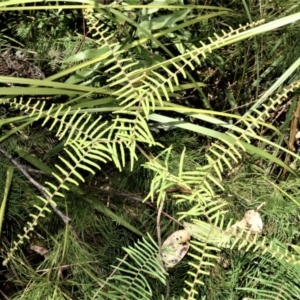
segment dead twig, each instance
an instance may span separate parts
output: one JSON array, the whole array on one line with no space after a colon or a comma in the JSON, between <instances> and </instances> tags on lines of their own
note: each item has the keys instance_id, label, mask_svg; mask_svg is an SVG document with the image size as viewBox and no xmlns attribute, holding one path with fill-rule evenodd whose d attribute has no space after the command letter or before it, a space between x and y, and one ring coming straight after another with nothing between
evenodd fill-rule
<instances>
[{"instance_id":1,"label":"dead twig","mask_svg":"<svg viewBox=\"0 0 300 300\"><path fill-rule=\"evenodd\" d=\"M10 160L23 174L40 192L46 200L47 200L54 211L63 221L66 225L67 224L72 220L70 218L62 213L50 200L50 198L45 191L45 188L34 179L33 179L19 162L15 159L10 154L0 147L0 152Z\"/></svg>"},{"instance_id":2,"label":"dead twig","mask_svg":"<svg viewBox=\"0 0 300 300\"><path fill-rule=\"evenodd\" d=\"M296 150L294 146L297 129L300 116L300 98L299 98L296 110L294 114L294 117L291 122L290 133L290 135L288 143L288 147L291 151L295 152ZM286 158L285 159L285 164L289 165L290 163L290 154L287 154ZM284 178L286 177L287 169L284 169L282 174L282 178Z\"/></svg>"},{"instance_id":3,"label":"dead twig","mask_svg":"<svg viewBox=\"0 0 300 300\"><path fill-rule=\"evenodd\" d=\"M157 207L151 203L147 202L143 202L145 201L141 198L136 196L140 194L139 193L135 194L132 194L119 192L113 189L102 189L97 187L91 186L89 186L89 188L95 189L105 193L108 194L112 194L126 198L145 204L150 207L156 210L157 210ZM161 214L165 215L168 218L176 223L181 226L183 226L183 224L181 223L176 219L170 215L163 211L161 211ZM168 201L167 199L166 201Z\"/></svg>"},{"instance_id":4,"label":"dead twig","mask_svg":"<svg viewBox=\"0 0 300 300\"><path fill-rule=\"evenodd\" d=\"M157 235L159 251L159 256L162 262L163 262L162 246L161 235L161 225L160 227L161 220L161 216L163 208L164 203L164 199L163 202L162 200L158 209L157 218ZM166 278L166 294L165 299L168 300L170 295L170 286L168 278ZM167 268L165 264L163 263L162 265L166 272L167 272Z\"/></svg>"}]
</instances>

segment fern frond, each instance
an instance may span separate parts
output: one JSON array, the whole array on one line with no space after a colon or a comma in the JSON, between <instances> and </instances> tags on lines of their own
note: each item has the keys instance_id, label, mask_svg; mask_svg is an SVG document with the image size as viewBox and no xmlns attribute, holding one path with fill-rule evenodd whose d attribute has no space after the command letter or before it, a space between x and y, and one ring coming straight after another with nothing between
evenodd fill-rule
<instances>
[{"instance_id":1,"label":"fern frond","mask_svg":"<svg viewBox=\"0 0 300 300\"><path fill-rule=\"evenodd\" d=\"M256 299L259 297L262 299L268 298L269 299L290 299L299 298L300 294L299 281L299 276L300 268L299 263L296 264L292 263L287 265L285 260L274 260L270 254L266 254L263 256L259 256L259 261L258 265L259 271L259 276L255 277L251 276L247 276L248 285L244 287L239 287L238 290L242 290L249 293L249 295L255 295ZM279 241L274 241L274 244L277 244L280 249L283 249L283 245L280 245Z\"/></svg>"},{"instance_id":2,"label":"fern frond","mask_svg":"<svg viewBox=\"0 0 300 300\"><path fill-rule=\"evenodd\" d=\"M36 116L36 119L44 118L43 127L51 121L50 130L57 128L56 136L60 139L65 138L65 152L70 160L60 156L61 165L56 165L54 176L56 183L52 182L46 182L48 199L38 197L45 205L41 207L37 206L38 214L32 214L33 220L24 230L24 234L19 239L9 253L5 263L7 263L24 239L28 239L28 233L37 225L39 217L45 217L44 212L51 212L47 207L50 201L54 206L56 201L57 197L65 197L61 190L70 190L69 186L74 184L77 185L85 180L78 170L84 170L93 174L95 169L101 169L98 162L105 163L112 160L120 170L125 164L125 152L129 150L131 166L137 158L135 151L137 142L148 143L153 146L155 143L146 123L144 119L140 116L135 119L118 118L109 126L99 118L91 122L91 114L81 113L80 109L74 111L71 117L69 117L71 108L61 105L56 108L53 104L48 111L44 109L45 102L33 104L30 101L26 103L13 101L10 104L16 107L23 109L31 116Z\"/></svg>"},{"instance_id":3,"label":"fern frond","mask_svg":"<svg viewBox=\"0 0 300 300\"><path fill-rule=\"evenodd\" d=\"M151 299L152 295L152 290L148 280L155 277L155 281L159 281L163 284L165 284L166 278L166 273L161 263L158 259L158 249L157 245L149 234L147 239L144 238L136 243L135 246L123 249L127 254L124 259L119 259L120 263L119 265L114 267L114 271L102 285L102 287L96 293L92 299L102 299L101 296L111 300L120 299Z\"/></svg>"},{"instance_id":4,"label":"fern frond","mask_svg":"<svg viewBox=\"0 0 300 300\"><path fill-rule=\"evenodd\" d=\"M184 224L187 230L197 241L191 243L191 247L197 254L188 254L195 260L190 263L192 269L189 273L193 279L185 283L189 286L189 289L185 289L186 293L188 294L187 299L197 299L197 291L195 287L200 284L203 284L200 278L203 275L210 275L209 268L214 267L219 259L217 254L223 246L232 250L236 247L239 252L253 252L260 253L261 256L270 257L267 259L273 259L273 263L280 261L283 265L283 262L288 263L299 271L299 261L297 257L275 241L267 241L267 238L259 239L259 236L246 229L248 228L238 229L230 221L224 230L216 224L222 224L224 221L224 215L220 218L216 218L213 223L208 223L195 219L193 224ZM279 297L279 285L277 288L278 292L274 293L274 298L276 294ZM245 290L254 291L254 289L249 288L245 288ZM265 283L269 282L271 287L271 282L266 280Z\"/></svg>"},{"instance_id":5,"label":"fern frond","mask_svg":"<svg viewBox=\"0 0 300 300\"><path fill-rule=\"evenodd\" d=\"M275 99L274 99L270 97L268 98L269 102L268 104L263 104L264 110L260 111L256 108L262 101L266 97L262 96L261 99L258 100L258 104L253 106L249 112L250 113L252 114L253 118L264 121L268 118L269 118L271 112L275 110L278 105L282 104L283 101L288 98L288 93L292 93L300 87L300 80L297 80L286 87L280 92L276 94Z\"/></svg>"}]
</instances>

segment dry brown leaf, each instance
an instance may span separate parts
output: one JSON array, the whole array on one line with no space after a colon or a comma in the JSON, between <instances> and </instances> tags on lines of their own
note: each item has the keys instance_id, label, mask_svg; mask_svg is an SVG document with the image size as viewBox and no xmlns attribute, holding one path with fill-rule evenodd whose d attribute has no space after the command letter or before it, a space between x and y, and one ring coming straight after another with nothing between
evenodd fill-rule
<instances>
[{"instance_id":1,"label":"dry brown leaf","mask_svg":"<svg viewBox=\"0 0 300 300\"><path fill-rule=\"evenodd\" d=\"M190 245L189 241L190 239L190 234L185 230L179 230L170 235L165 241L162 246L162 253L163 261L165 265L167 268L171 268L178 264L186 254L188 252Z\"/></svg>"},{"instance_id":2,"label":"dry brown leaf","mask_svg":"<svg viewBox=\"0 0 300 300\"><path fill-rule=\"evenodd\" d=\"M242 220L236 223L236 227L237 226L241 229L246 228L250 230L253 234L261 233L263 228L263 223L261 218L260 215L257 210L247 210Z\"/></svg>"},{"instance_id":3,"label":"dry brown leaf","mask_svg":"<svg viewBox=\"0 0 300 300\"><path fill-rule=\"evenodd\" d=\"M35 245L31 245L30 248L30 249L34 251L42 256L44 256L46 258L49 254L49 252L48 254L49 250L43 247Z\"/></svg>"}]
</instances>

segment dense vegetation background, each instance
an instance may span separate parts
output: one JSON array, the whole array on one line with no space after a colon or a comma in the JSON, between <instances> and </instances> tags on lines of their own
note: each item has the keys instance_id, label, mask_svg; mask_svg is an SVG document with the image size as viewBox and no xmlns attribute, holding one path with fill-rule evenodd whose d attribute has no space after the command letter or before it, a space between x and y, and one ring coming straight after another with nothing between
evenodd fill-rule
<instances>
[{"instance_id":1,"label":"dense vegetation background","mask_svg":"<svg viewBox=\"0 0 300 300\"><path fill-rule=\"evenodd\" d=\"M0 1L0 173L0 200L1 248L0 299L300 299L299 238L299 179L298 126L300 110L299 84L300 42L300 4L296 1L177 1L173 0L104 2L100 1ZM169 269L159 262L163 241L175 231L182 229L183 221L195 224L197 233L192 238L188 254L176 265ZM256 236L251 232L232 232L231 225L243 219L245 211L259 208L264 225ZM228 236L231 244L221 245L220 241Z\"/></svg>"}]
</instances>

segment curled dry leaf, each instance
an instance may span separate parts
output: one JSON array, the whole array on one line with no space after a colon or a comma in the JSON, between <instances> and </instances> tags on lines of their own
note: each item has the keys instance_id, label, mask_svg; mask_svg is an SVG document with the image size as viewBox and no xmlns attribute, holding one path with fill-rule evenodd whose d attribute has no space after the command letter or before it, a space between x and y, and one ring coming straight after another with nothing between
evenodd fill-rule
<instances>
[{"instance_id":1,"label":"curled dry leaf","mask_svg":"<svg viewBox=\"0 0 300 300\"><path fill-rule=\"evenodd\" d=\"M242 220L236 223L237 226L242 229L245 228L249 229L252 233L257 234L262 232L263 227L263 223L261 218L260 215L257 210L247 210Z\"/></svg>"},{"instance_id":2,"label":"curled dry leaf","mask_svg":"<svg viewBox=\"0 0 300 300\"><path fill-rule=\"evenodd\" d=\"M162 246L162 253L163 261L165 265L167 268L171 268L178 264L186 254L188 252L190 245L189 241L190 239L190 234L185 230L179 230L170 235L165 241Z\"/></svg>"}]
</instances>

